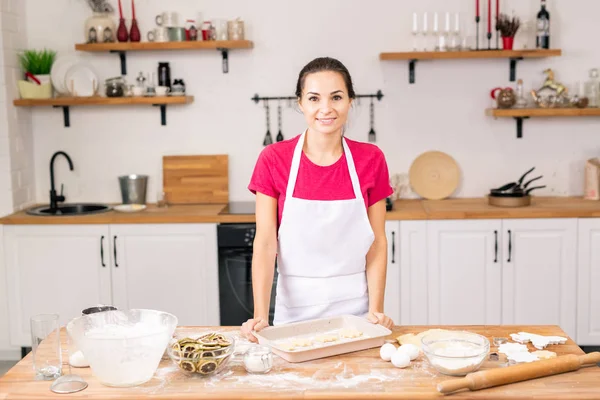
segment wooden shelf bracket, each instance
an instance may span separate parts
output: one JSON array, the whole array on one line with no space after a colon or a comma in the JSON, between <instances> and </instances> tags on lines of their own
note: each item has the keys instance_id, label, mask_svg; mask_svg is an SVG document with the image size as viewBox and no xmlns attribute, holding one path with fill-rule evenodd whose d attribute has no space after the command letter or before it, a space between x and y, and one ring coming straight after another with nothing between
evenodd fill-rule
<instances>
[{"instance_id":1,"label":"wooden shelf bracket","mask_svg":"<svg viewBox=\"0 0 600 400\"><path fill-rule=\"evenodd\" d=\"M127 75L126 53L125 51L117 50L110 50L110 53L118 53L120 59L121 71L121 75L123 76Z\"/></svg>"},{"instance_id":2,"label":"wooden shelf bracket","mask_svg":"<svg viewBox=\"0 0 600 400\"><path fill-rule=\"evenodd\" d=\"M523 121L524 119L528 119L531 117L525 116L521 117L514 117L515 121L516 119L517 137L518 139L522 138L523 128Z\"/></svg>"},{"instance_id":3,"label":"wooden shelf bracket","mask_svg":"<svg viewBox=\"0 0 600 400\"><path fill-rule=\"evenodd\" d=\"M52 107L55 108L62 108L63 110L64 127L70 127L70 113L69 106L58 106L56 105Z\"/></svg>"},{"instance_id":4,"label":"wooden shelf bracket","mask_svg":"<svg viewBox=\"0 0 600 400\"><path fill-rule=\"evenodd\" d=\"M510 76L509 78L511 82L517 81L516 80L516 67L517 61L523 60L523 57L512 57L514 58L510 58Z\"/></svg>"}]
</instances>

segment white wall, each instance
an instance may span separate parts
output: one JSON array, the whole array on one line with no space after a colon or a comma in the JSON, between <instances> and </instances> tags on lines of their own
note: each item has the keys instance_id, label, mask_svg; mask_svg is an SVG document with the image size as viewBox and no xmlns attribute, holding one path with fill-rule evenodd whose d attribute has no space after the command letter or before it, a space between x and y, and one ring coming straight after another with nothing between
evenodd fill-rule
<instances>
[{"instance_id":1,"label":"white wall","mask_svg":"<svg viewBox=\"0 0 600 400\"><path fill-rule=\"evenodd\" d=\"M32 111L36 174L36 201L46 201L49 187L48 162L53 151L65 150L72 156L76 171L70 172L64 159L57 163L57 183L64 182L68 201L120 201L117 176L126 173L144 173L152 175L148 198L152 202L160 185L161 156L167 154L203 154L226 153L230 155L230 196L232 200L253 199L246 188L266 130L263 107L249 100L254 95L292 95L299 69L314 57L327 55L341 59L351 71L359 93L383 90L385 97L375 110L378 145L385 151L391 173L407 172L412 161L423 151L435 149L450 153L461 166L463 178L455 197L482 196L489 188L514 179L533 165L549 187L539 195L582 195L582 165L586 159L600 154L599 119L532 119L524 123L524 138L517 141L514 120L485 117L484 109L490 106L489 92L492 87L508 85L508 60L485 60L420 62L417 66L417 84L408 85L406 62L380 62L378 56L381 51L409 50L412 11L462 11L472 35L474 0L376 0L370 1L326 0L285 1L277 0L242 1L137 0L137 11L144 37L156 14L166 9L178 10L182 18L193 18L199 10L207 17L242 17L247 23L247 37L255 42L254 50L230 52L230 74L222 74L220 55L216 52L153 52L128 55L128 78L133 80L139 71L154 71L158 61L169 61L173 77L183 77L196 100L192 105L168 108L168 126L160 127L158 110L151 107L71 108L71 128L64 128L60 109L40 108ZM542 70L552 66L558 79L568 84L587 79L588 69L600 66L600 55L594 30L600 10L600 2L592 0L549 0L552 21L552 45L563 49L563 57L519 62L517 76L524 79L527 91L543 82ZM28 46L56 48L62 54L73 53L74 43L83 41L83 21L91 14L83 0L26 0ZM78 55L92 63L102 79L120 74L117 55L83 53ZM368 102L354 110L349 137L367 140ZM539 10L539 1L503 0L503 10L531 19ZM291 109L284 109L284 136L299 134L305 126L301 115ZM276 113L272 110L271 130L276 131ZM130 16L128 0L123 7Z\"/></svg>"},{"instance_id":2,"label":"white wall","mask_svg":"<svg viewBox=\"0 0 600 400\"><path fill-rule=\"evenodd\" d=\"M14 210L20 209L31 204L35 195L35 188L32 133L30 111L25 109L16 109L12 104L12 100L18 96L16 81L22 77L17 60L17 53L26 46L25 4L21 1L15 0L3 0L0 4L0 161L0 215L8 214ZM9 345L9 332L6 296L0 295L0 354L0 359L16 359L20 353ZM0 293L6 293L6 286L2 244L0 240ZM0 225L0 238L2 238L2 229Z\"/></svg>"}]
</instances>

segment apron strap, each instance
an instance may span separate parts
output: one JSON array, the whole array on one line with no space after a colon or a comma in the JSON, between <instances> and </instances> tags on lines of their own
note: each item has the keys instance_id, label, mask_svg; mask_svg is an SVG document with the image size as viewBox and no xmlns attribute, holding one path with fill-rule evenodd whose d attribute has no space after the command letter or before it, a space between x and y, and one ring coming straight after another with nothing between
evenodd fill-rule
<instances>
[{"instance_id":1,"label":"apron strap","mask_svg":"<svg viewBox=\"0 0 600 400\"><path fill-rule=\"evenodd\" d=\"M290 172L290 174L286 190L286 199L292 198L298 174L302 152L306 134L306 131L301 134L297 144L294 150ZM357 173L352 155L347 144L346 138L343 138L342 142L348 169L351 180L354 193L355 199L364 201Z\"/></svg>"}]
</instances>

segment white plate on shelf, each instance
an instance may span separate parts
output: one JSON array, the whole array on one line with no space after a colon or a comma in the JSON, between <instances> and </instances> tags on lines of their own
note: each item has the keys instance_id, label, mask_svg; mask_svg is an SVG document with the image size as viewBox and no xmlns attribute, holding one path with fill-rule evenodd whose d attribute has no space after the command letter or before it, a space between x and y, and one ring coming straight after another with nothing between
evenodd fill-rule
<instances>
[{"instance_id":1,"label":"white plate on shelf","mask_svg":"<svg viewBox=\"0 0 600 400\"><path fill-rule=\"evenodd\" d=\"M65 95L69 94L69 93L65 85L65 76L67 71L80 60L78 58L76 55L65 55L67 56L58 57L55 61L52 66L50 75L53 86L57 93Z\"/></svg>"},{"instance_id":2,"label":"white plate on shelf","mask_svg":"<svg viewBox=\"0 0 600 400\"><path fill-rule=\"evenodd\" d=\"M177 97L181 97L186 95L186 93L184 92L173 92L169 93L169 96Z\"/></svg>"},{"instance_id":3,"label":"white plate on shelf","mask_svg":"<svg viewBox=\"0 0 600 400\"><path fill-rule=\"evenodd\" d=\"M147 206L146 205L134 204L122 204L120 205L114 206L113 209L118 212L123 212L127 213L138 212L145 210Z\"/></svg>"},{"instance_id":4,"label":"white plate on shelf","mask_svg":"<svg viewBox=\"0 0 600 400\"><path fill-rule=\"evenodd\" d=\"M76 63L69 68L65 75L64 84L68 92L75 97L90 97L96 95L99 85L98 76L92 67L84 63Z\"/></svg>"}]
</instances>

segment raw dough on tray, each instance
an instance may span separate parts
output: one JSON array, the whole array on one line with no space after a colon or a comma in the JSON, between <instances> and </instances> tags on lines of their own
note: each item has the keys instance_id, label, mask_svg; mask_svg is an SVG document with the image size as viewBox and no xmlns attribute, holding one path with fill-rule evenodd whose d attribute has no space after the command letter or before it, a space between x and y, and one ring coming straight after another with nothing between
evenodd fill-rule
<instances>
[{"instance_id":1,"label":"raw dough on tray","mask_svg":"<svg viewBox=\"0 0 600 400\"><path fill-rule=\"evenodd\" d=\"M292 345L293 343L294 347L308 347L312 345L312 340L308 338L297 338L292 340Z\"/></svg>"},{"instance_id":2,"label":"raw dough on tray","mask_svg":"<svg viewBox=\"0 0 600 400\"><path fill-rule=\"evenodd\" d=\"M315 341L322 343L325 343L334 342L338 340L338 338L336 335L328 334L322 334L324 335L319 335L315 337Z\"/></svg>"},{"instance_id":3,"label":"raw dough on tray","mask_svg":"<svg viewBox=\"0 0 600 400\"><path fill-rule=\"evenodd\" d=\"M351 339L356 338L362 336L363 333L355 329L351 328L345 328L340 330L340 337L345 338L349 338Z\"/></svg>"}]
</instances>

